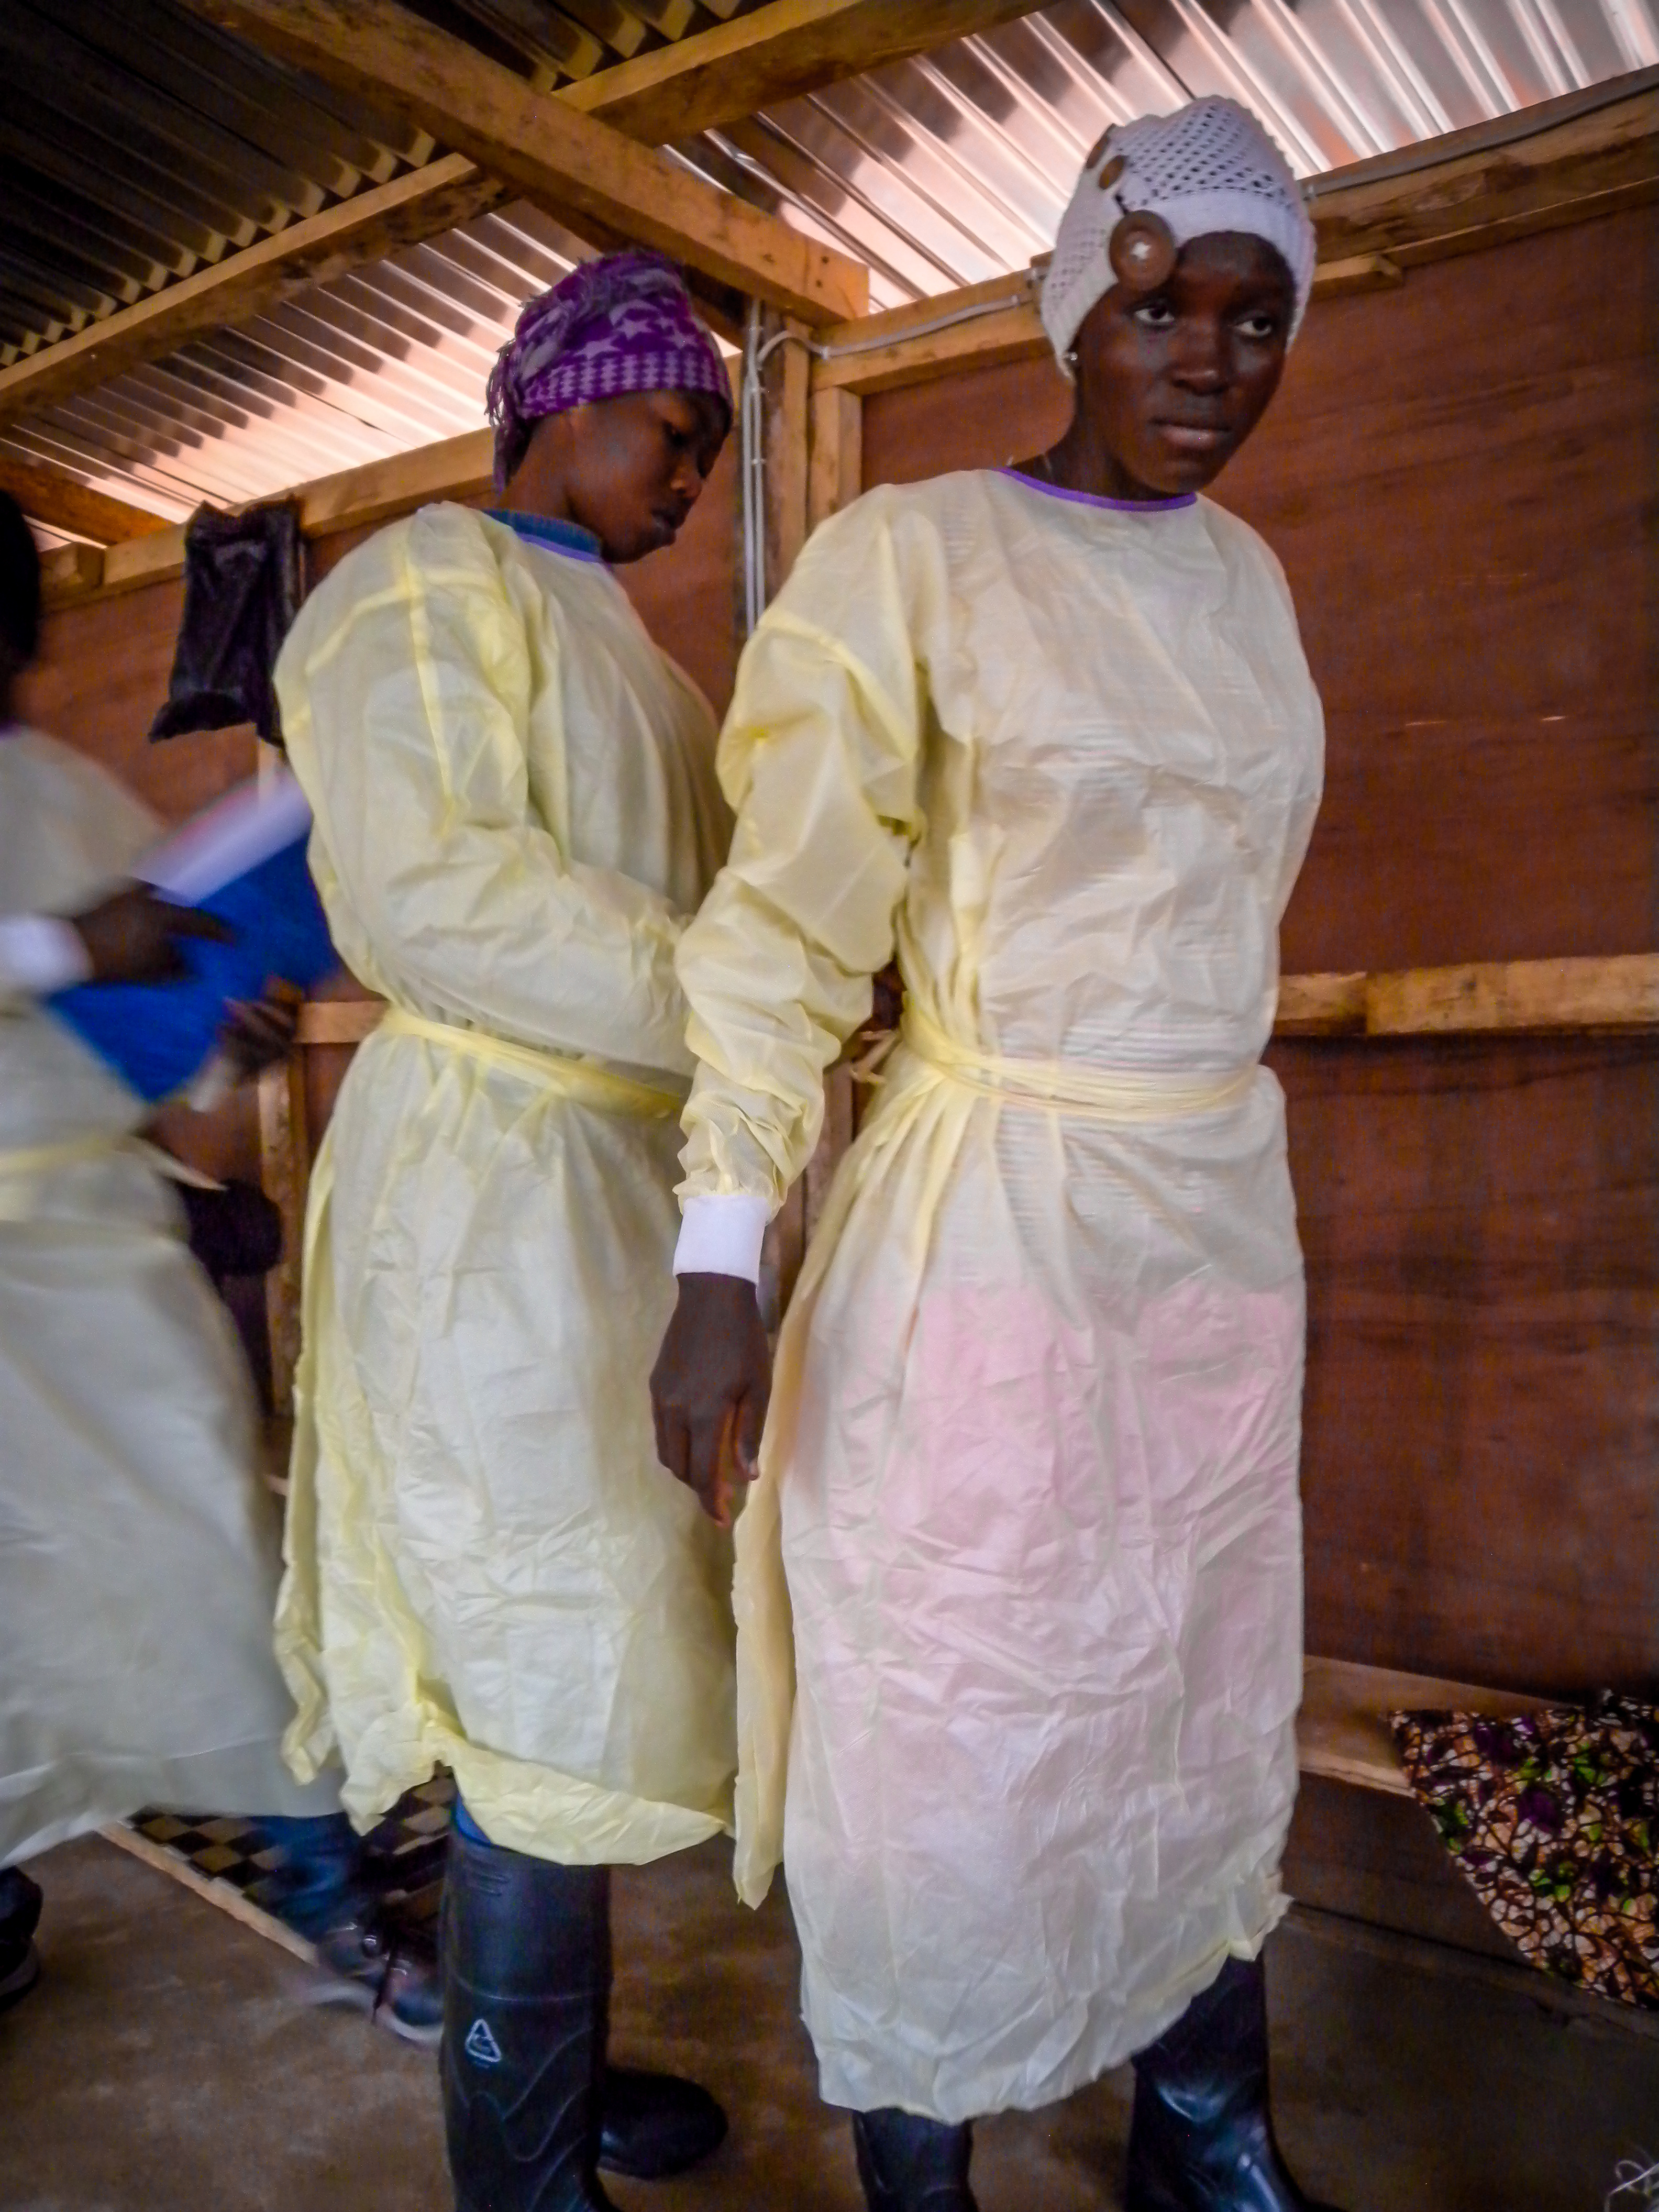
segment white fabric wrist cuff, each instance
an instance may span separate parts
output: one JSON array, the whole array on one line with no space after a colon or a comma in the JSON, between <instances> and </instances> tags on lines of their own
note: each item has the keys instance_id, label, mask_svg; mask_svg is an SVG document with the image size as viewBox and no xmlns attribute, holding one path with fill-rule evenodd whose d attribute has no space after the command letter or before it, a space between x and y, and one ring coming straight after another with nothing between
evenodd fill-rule
<instances>
[{"instance_id":1,"label":"white fabric wrist cuff","mask_svg":"<svg viewBox=\"0 0 1659 2212\"><path fill-rule=\"evenodd\" d=\"M86 947L77 931L68 921L44 915L21 915L0 919L0 987L21 996L45 997L90 979L92 969Z\"/></svg>"},{"instance_id":2,"label":"white fabric wrist cuff","mask_svg":"<svg viewBox=\"0 0 1659 2212\"><path fill-rule=\"evenodd\" d=\"M698 1273L724 1274L758 1284L762 1244L771 1210L766 1199L757 1194L738 1194L690 1195L683 1201L684 1218L673 1262L675 1275Z\"/></svg>"}]
</instances>

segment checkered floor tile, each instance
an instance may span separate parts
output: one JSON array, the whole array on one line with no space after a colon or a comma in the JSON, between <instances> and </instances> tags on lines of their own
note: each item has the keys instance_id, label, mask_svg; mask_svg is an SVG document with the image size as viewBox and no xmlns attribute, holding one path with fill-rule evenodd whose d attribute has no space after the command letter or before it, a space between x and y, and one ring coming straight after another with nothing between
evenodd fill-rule
<instances>
[{"instance_id":1,"label":"checkered floor tile","mask_svg":"<svg viewBox=\"0 0 1659 2212\"><path fill-rule=\"evenodd\" d=\"M454 1790L451 1777L441 1775L406 1796L366 1839L371 1878L376 1891L391 1901L403 1899L416 1917L436 1911ZM226 1882L256 1905L266 1907L276 1853L260 1848L258 1826L243 1817L176 1814L144 1810L126 1824L151 1843L163 1847L201 1875Z\"/></svg>"}]
</instances>

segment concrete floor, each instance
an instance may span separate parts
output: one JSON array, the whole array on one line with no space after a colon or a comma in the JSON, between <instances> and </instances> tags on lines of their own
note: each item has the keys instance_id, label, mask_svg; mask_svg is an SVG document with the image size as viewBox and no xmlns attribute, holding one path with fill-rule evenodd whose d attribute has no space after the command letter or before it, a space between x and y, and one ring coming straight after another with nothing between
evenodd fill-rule
<instances>
[{"instance_id":1,"label":"concrete floor","mask_svg":"<svg viewBox=\"0 0 1659 2212\"><path fill-rule=\"evenodd\" d=\"M33 1869L47 1890L41 1988L0 2023L0 2204L9 2212L449 2212L433 2062L349 2014L303 2009L295 2001L305 1972L290 1956L145 1866L91 1838L52 1853ZM1270 1953L1280 2130L1307 2185L1358 2212L1601 2212L1622 2159L1659 2158L1659 2039L1540 1998L1516 1969L1474 1964L1425 1946L1405 1951L1327 1918L1281 1929ZM767 2212L855 2212L859 2201L844 2121L817 2104L810 2049L796 2017L793 1941L782 1896L753 1916L733 1904L721 1850L714 1847L617 1881L616 2046L621 2054L695 2071L722 2096L733 2118L732 2139L702 2173L670 2186L611 2185L626 2212L765 2207ZM1120 2075L1043 2116L999 2118L981 2130L975 2177L985 2212L1103 2212L1116 2206L1127 2112L1127 2075ZM1619 2196L1610 2212L1659 2204L1659 2188Z\"/></svg>"}]
</instances>

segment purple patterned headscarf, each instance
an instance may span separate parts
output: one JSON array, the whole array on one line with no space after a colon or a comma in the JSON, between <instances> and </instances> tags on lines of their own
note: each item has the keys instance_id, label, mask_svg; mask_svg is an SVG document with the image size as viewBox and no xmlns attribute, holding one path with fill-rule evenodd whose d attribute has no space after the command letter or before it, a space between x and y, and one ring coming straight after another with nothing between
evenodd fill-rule
<instances>
[{"instance_id":1,"label":"purple patterned headscarf","mask_svg":"<svg viewBox=\"0 0 1659 2212\"><path fill-rule=\"evenodd\" d=\"M489 417L496 428L495 458L498 485L501 482L503 454L529 422L580 405L627 394L672 390L708 393L723 402L730 424L731 393L728 374L712 336L696 316L679 270L665 257L646 249L629 249L580 265L521 311L512 340L499 353L488 385Z\"/></svg>"}]
</instances>

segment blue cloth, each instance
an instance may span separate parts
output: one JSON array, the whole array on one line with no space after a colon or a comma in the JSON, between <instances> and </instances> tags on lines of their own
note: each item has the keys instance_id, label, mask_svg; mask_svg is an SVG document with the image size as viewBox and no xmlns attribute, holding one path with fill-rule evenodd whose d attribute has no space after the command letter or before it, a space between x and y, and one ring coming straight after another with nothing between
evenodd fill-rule
<instances>
[{"instance_id":1,"label":"blue cloth","mask_svg":"<svg viewBox=\"0 0 1659 2212\"><path fill-rule=\"evenodd\" d=\"M577 558L603 564L602 544L598 535L580 526L556 518L546 518L514 510L494 508L487 510L491 518L506 525L521 537Z\"/></svg>"},{"instance_id":2,"label":"blue cloth","mask_svg":"<svg viewBox=\"0 0 1659 2212\"><path fill-rule=\"evenodd\" d=\"M322 908L307 864L307 840L303 836L198 902L201 909L227 922L236 934L229 944L179 940L189 975L169 982L81 984L49 999L46 1005L145 1101L155 1102L183 1090L210 1056L230 1000L258 1000L274 980L307 992L338 965Z\"/></svg>"},{"instance_id":3,"label":"blue cloth","mask_svg":"<svg viewBox=\"0 0 1659 2212\"><path fill-rule=\"evenodd\" d=\"M457 1830L471 1841L491 1845L491 1841L477 1824L459 1796L454 1805L453 1823Z\"/></svg>"},{"instance_id":4,"label":"blue cloth","mask_svg":"<svg viewBox=\"0 0 1659 2212\"><path fill-rule=\"evenodd\" d=\"M280 1864L275 1871L272 1903L277 1917L300 1934L313 1941L350 1921L363 1902L359 1872L362 1846L345 1813L314 1816L262 1818L257 1825L266 1848L280 1852Z\"/></svg>"}]
</instances>

